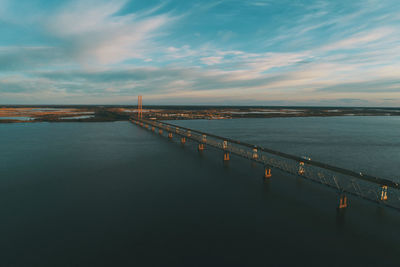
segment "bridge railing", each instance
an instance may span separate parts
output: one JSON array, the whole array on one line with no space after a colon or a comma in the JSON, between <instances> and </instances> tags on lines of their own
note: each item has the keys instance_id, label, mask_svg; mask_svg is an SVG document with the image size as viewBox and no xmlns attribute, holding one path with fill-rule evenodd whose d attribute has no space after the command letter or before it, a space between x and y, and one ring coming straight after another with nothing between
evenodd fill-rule
<instances>
[{"instance_id":1,"label":"bridge railing","mask_svg":"<svg viewBox=\"0 0 400 267\"><path fill-rule=\"evenodd\" d=\"M336 190L341 194L346 193L396 209L400 211L400 195L399 184L393 181L364 174L318 162L258 146L227 138L179 126L164 122L144 120L135 120L139 123L143 123L192 140L198 143L231 153L261 164L269 168L275 168L298 177L309 180L327 186Z\"/></svg>"}]
</instances>

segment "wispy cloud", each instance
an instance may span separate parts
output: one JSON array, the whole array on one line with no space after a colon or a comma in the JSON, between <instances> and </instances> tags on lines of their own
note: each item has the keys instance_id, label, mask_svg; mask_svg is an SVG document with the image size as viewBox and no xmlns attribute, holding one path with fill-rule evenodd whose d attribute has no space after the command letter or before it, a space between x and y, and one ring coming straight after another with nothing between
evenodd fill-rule
<instances>
[{"instance_id":1,"label":"wispy cloud","mask_svg":"<svg viewBox=\"0 0 400 267\"><path fill-rule=\"evenodd\" d=\"M217 56L210 56L212 57L207 57L201 58L201 60L204 64L208 65L212 65L217 64L222 62L220 61L224 58L223 57Z\"/></svg>"},{"instance_id":2,"label":"wispy cloud","mask_svg":"<svg viewBox=\"0 0 400 267\"><path fill-rule=\"evenodd\" d=\"M28 1L23 5L17 5L15 1L0 0L0 16L4 25L0 29L3 38L0 42L0 102L7 103L51 102L90 103L119 103L132 101L138 93L146 95L146 99L155 103L210 103L276 103L289 104L388 105L400 104L399 86L400 64L400 23L398 15L400 7L396 1L354 1L346 4L321 0L307 3L279 1L199 1L192 5L174 0L151 5L127 0L97 1L92 0L48 2L48 8L40 8L47 0L38 0L33 4Z\"/></svg>"},{"instance_id":3,"label":"wispy cloud","mask_svg":"<svg viewBox=\"0 0 400 267\"><path fill-rule=\"evenodd\" d=\"M154 49L157 47L152 43L154 38L161 34L161 30L175 19L168 14L154 15L151 14L157 9L148 10L138 13L129 14L121 16L116 14L124 5L126 1L112 1L96 2L77 1L64 7L49 19L48 26L49 32L62 40L66 43L79 60L84 62L93 60L96 63L106 64L115 63L134 58L145 58L150 49Z\"/></svg>"}]
</instances>

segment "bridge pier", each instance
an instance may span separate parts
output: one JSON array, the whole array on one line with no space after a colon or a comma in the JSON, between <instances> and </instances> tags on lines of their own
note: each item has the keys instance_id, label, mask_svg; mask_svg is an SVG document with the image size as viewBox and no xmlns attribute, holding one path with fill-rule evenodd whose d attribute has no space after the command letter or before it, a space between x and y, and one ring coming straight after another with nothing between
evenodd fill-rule
<instances>
[{"instance_id":1,"label":"bridge pier","mask_svg":"<svg viewBox=\"0 0 400 267\"><path fill-rule=\"evenodd\" d=\"M173 136L172 132L169 132L168 134L168 138L172 139L173 137Z\"/></svg>"},{"instance_id":2,"label":"bridge pier","mask_svg":"<svg viewBox=\"0 0 400 267\"><path fill-rule=\"evenodd\" d=\"M264 168L264 178L268 179L272 177L271 170L272 169L266 166Z\"/></svg>"},{"instance_id":3,"label":"bridge pier","mask_svg":"<svg viewBox=\"0 0 400 267\"><path fill-rule=\"evenodd\" d=\"M228 147L228 142L224 140L223 143L223 148L225 151Z\"/></svg>"},{"instance_id":4,"label":"bridge pier","mask_svg":"<svg viewBox=\"0 0 400 267\"><path fill-rule=\"evenodd\" d=\"M304 162L300 162L299 164L299 168L298 173L300 175L304 175L305 171L304 166Z\"/></svg>"},{"instance_id":5,"label":"bridge pier","mask_svg":"<svg viewBox=\"0 0 400 267\"><path fill-rule=\"evenodd\" d=\"M198 144L198 151L203 151L205 146L203 145L205 144Z\"/></svg>"},{"instance_id":6,"label":"bridge pier","mask_svg":"<svg viewBox=\"0 0 400 267\"><path fill-rule=\"evenodd\" d=\"M341 209L347 208L347 196L344 194L340 194L339 199L339 203L338 207L339 211Z\"/></svg>"},{"instance_id":7,"label":"bridge pier","mask_svg":"<svg viewBox=\"0 0 400 267\"><path fill-rule=\"evenodd\" d=\"M256 159L254 160L258 159L258 152L257 148L253 148L253 150L252 159Z\"/></svg>"},{"instance_id":8,"label":"bridge pier","mask_svg":"<svg viewBox=\"0 0 400 267\"><path fill-rule=\"evenodd\" d=\"M380 200L382 201L386 201L388 198L387 194L388 190L388 187L385 185L384 184L381 188L381 196Z\"/></svg>"},{"instance_id":9,"label":"bridge pier","mask_svg":"<svg viewBox=\"0 0 400 267\"><path fill-rule=\"evenodd\" d=\"M185 144L186 143L186 139L187 138L183 137L181 139L181 144Z\"/></svg>"},{"instance_id":10,"label":"bridge pier","mask_svg":"<svg viewBox=\"0 0 400 267\"><path fill-rule=\"evenodd\" d=\"M230 160L230 153L225 151L224 154L224 158L223 158L225 162Z\"/></svg>"}]
</instances>

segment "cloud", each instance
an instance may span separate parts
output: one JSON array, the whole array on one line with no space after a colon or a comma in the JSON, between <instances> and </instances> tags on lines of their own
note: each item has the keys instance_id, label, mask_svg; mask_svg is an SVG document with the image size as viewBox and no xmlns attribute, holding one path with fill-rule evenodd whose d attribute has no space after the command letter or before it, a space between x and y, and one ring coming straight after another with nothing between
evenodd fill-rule
<instances>
[{"instance_id":1,"label":"cloud","mask_svg":"<svg viewBox=\"0 0 400 267\"><path fill-rule=\"evenodd\" d=\"M212 65L217 64L222 62L220 61L224 58L222 57L217 57L213 56L215 57L207 57L201 58L201 60L204 64L208 65Z\"/></svg>"},{"instance_id":2,"label":"cloud","mask_svg":"<svg viewBox=\"0 0 400 267\"><path fill-rule=\"evenodd\" d=\"M352 49L360 49L364 45L375 43L379 40L381 42L396 32L393 28L378 28L377 29L369 30L365 32L358 33L350 37L332 44L327 45L321 48L322 50L333 51L331 50Z\"/></svg>"},{"instance_id":3,"label":"cloud","mask_svg":"<svg viewBox=\"0 0 400 267\"><path fill-rule=\"evenodd\" d=\"M218 102L231 103L337 103L341 105L383 103L385 99L393 99L390 104L400 103L399 89L400 61L400 32L397 21L399 8L386 2L356 1L349 3L318 1L290 3L283 1L202 1L193 6L183 2L170 1L156 5L126 0L77 0L46 3L46 8L40 8L41 0L33 2L22 0L21 6L14 1L0 0L0 15L2 20L0 50L0 101L22 100L29 102L29 94L33 99L60 102L116 103L130 99L140 93L150 100L169 103L186 101L198 103Z\"/></svg>"},{"instance_id":4,"label":"cloud","mask_svg":"<svg viewBox=\"0 0 400 267\"><path fill-rule=\"evenodd\" d=\"M140 59L149 62L149 55L160 46L154 41L163 34L161 30L177 19L166 13L154 14L159 8L150 8L136 13L118 14L127 2L119 0L107 1L74 0L61 5L54 10L47 10L50 14L39 16L33 16L24 9L16 11L21 18L18 22L9 15L5 16L5 20L9 23L9 27L13 27L18 31L26 27L31 28L34 33L42 38L42 44L0 46L0 70L13 70L43 67L50 67L62 63L79 64L86 68L119 63L127 60ZM12 10L16 10L10 1L7 6ZM26 33L22 31L21 35Z\"/></svg>"},{"instance_id":5,"label":"cloud","mask_svg":"<svg viewBox=\"0 0 400 267\"><path fill-rule=\"evenodd\" d=\"M362 81L347 83L340 83L318 89L320 91L344 92L381 92L379 93L386 92L395 92L400 93L400 79L381 79L377 80L367 81Z\"/></svg>"},{"instance_id":6,"label":"cloud","mask_svg":"<svg viewBox=\"0 0 400 267\"><path fill-rule=\"evenodd\" d=\"M49 19L48 24L48 29L50 33L60 39L67 45L67 49L71 51L81 62L85 63L89 62L104 64L111 64L134 58L146 58L150 49L157 49L152 40L159 35L162 28L166 26L175 19L168 14L152 15L154 10L122 15L116 15L124 5L126 1L85 1L76 1L64 7Z\"/></svg>"}]
</instances>

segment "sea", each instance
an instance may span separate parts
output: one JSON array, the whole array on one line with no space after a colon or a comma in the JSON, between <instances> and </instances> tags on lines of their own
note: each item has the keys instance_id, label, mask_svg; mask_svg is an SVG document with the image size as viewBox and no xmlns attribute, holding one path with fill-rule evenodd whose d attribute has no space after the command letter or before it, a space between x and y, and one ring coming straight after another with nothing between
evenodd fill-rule
<instances>
[{"instance_id":1,"label":"sea","mask_svg":"<svg viewBox=\"0 0 400 267\"><path fill-rule=\"evenodd\" d=\"M400 240L400 213L349 195L349 207L343 211L337 211L338 194L333 190L273 169L273 177L266 181L262 178L263 168L239 157L232 156L229 164L223 163L222 152L208 148L200 154L191 140L182 146L176 137L172 140L128 122L62 122L58 123L26 123L0 124L0 266L399 266ZM269 148L385 178L399 181L400 151L400 117L362 117L348 116L323 118L288 118L172 121L175 124L260 145Z\"/></svg>"}]
</instances>

